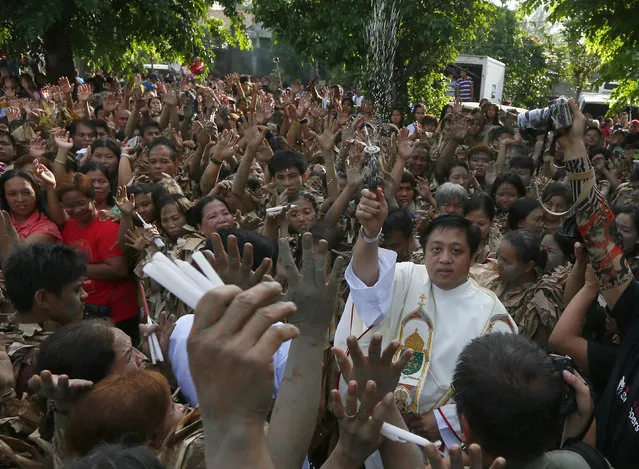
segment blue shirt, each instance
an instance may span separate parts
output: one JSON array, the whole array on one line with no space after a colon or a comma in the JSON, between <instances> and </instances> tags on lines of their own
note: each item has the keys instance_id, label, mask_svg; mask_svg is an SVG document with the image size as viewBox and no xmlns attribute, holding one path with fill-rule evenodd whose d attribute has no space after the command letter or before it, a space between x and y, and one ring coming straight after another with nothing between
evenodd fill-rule
<instances>
[{"instance_id":1,"label":"blue shirt","mask_svg":"<svg viewBox=\"0 0 639 469\"><path fill-rule=\"evenodd\" d=\"M472 101L472 89L473 83L472 79L468 75L466 79L461 78L457 79L456 84L459 91L459 99L462 101Z\"/></svg>"}]
</instances>

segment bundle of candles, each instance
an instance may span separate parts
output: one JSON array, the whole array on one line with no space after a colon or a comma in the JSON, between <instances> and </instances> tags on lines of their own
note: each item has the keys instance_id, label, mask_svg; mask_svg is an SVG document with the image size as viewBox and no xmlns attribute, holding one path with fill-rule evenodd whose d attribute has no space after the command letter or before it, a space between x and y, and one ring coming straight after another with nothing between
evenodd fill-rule
<instances>
[{"instance_id":1,"label":"bundle of candles","mask_svg":"<svg viewBox=\"0 0 639 469\"><path fill-rule=\"evenodd\" d=\"M197 303L207 291L225 284L208 261L203 253L199 251L193 254L193 259L201 270L201 272L185 261L170 258L161 253L154 254L151 261L143 267L144 273L168 290L187 305L195 310ZM429 445L429 441L408 431L384 422L380 433L390 440L404 443L409 442L422 446ZM158 337L152 334L156 343ZM150 349L155 353L153 344ZM159 343L156 348L159 350ZM148 320L150 325L150 317Z\"/></svg>"}]
</instances>

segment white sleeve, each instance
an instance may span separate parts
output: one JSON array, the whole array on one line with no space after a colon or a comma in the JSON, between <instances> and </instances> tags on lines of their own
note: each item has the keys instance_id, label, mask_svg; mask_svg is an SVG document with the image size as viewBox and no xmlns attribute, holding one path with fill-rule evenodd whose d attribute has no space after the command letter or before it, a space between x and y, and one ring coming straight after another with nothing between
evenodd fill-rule
<instances>
[{"instance_id":1,"label":"white sleeve","mask_svg":"<svg viewBox=\"0 0 639 469\"><path fill-rule=\"evenodd\" d=\"M448 448L455 444L460 445L462 442L459 437L461 434L461 428L457 413L456 406L455 404L447 404L433 411L437 422L438 428L444 444Z\"/></svg>"},{"instance_id":2,"label":"white sleeve","mask_svg":"<svg viewBox=\"0 0 639 469\"><path fill-rule=\"evenodd\" d=\"M394 279L397 255L394 251L378 248L378 264L379 274L377 283L370 287L360 280L353 271L352 264L352 260L345 273L345 278L350 288L351 298L360 317L367 327L380 322L386 315L390 309L392 303Z\"/></svg>"},{"instance_id":3,"label":"white sleeve","mask_svg":"<svg viewBox=\"0 0 639 469\"><path fill-rule=\"evenodd\" d=\"M187 314L177 320L175 328L170 337L169 342L169 359L175 376L182 393L191 406L196 406L198 403L198 398L190 371L187 348L187 341L193 325L194 314ZM291 340L283 343L273 356L274 372L274 397L276 397L283 378L289 351Z\"/></svg>"},{"instance_id":4,"label":"white sleeve","mask_svg":"<svg viewBox=\"0 0 639 469\"><path fill-rule=\"evenodd\" d=\"M183 395L191 406L197 406L198 400L194 384L190 373L187 346L187 341L193 324L194 314L187 314L177 320L175 328L171 334L169 341L169 358L173 372Z\"/></svg>"},{"instance_id":5,"label":"white sleeve","mask_svg":"<svg viewBox=\"0 0 639 469\"><path fill-rule=\"evenodd\" d=\"M412 123L408 125L407 128L409 132L409 137L415 134L415 127L414 123Z\"/></svg>"}]
</instances>

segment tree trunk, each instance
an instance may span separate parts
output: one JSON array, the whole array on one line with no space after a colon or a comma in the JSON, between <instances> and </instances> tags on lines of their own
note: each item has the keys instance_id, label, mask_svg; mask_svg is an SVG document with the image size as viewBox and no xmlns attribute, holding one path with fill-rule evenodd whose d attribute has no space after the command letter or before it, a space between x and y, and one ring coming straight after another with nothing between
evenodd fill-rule
<instances>
[{"instance_id":1,"label":"tree trunk","mask_svg":"<svg viewBox=\"0 0 639 469\"><path fill-rule=\"evenodd\" d=\"M46 70L47 77L50 82L57 82L58 78L64 76L69 77L69 81L73 83L76 77L71 42L67 25L62 22L59 22L52 25L44 35L44 46Z\"/></svg>"}]
</instances>

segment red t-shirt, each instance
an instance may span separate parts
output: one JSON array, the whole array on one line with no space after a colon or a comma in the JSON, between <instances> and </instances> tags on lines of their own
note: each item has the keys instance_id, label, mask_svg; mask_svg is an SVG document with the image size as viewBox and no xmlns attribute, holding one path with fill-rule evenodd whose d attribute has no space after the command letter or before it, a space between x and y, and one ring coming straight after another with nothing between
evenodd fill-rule
<instances>
[{"instance_id":1,"label":"red t-shirt","mask_svg":"<svg viewBox=\"0 0 639 469\"><path fill-rule=\"evenodd\" d=\"M124 255L118 243L118 236L119 224L111 221L101 221L96 217L89 225L80 227L74 218L66 223L62 232L63 244L72 245L85 255L88 264L99 264L110 258ZM130 278L117 282L105 281L87 277L84 283L84 289L88 295L85 303L97 305L109 305L111 312L111 320L116 323L132 317L138 314L137 292L135 282Z\"/></svg>"}]
</instances>

